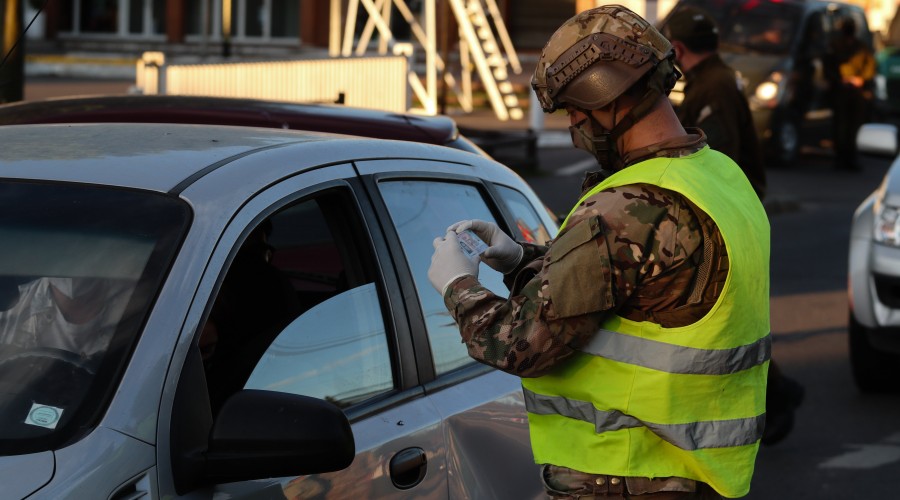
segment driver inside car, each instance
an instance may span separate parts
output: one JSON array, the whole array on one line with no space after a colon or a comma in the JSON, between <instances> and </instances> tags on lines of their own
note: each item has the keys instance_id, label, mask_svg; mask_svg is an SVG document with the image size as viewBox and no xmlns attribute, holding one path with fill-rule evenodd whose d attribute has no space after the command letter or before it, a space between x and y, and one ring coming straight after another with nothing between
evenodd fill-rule
<instances>
[{"instance_id":1,"label":"driver inside car","mask_svg":"<svg viewBox=\"0 0 900 500\"><path fill-rule=\"evenodd\" d=\"M105 350L122 316L131 288L109 279L90 277L44 277L18 285L18 299L9 304L7 309L0 312L0 344L24 348L51 348L70 352L84 359L92 358Z\"/></svg>"}]
</instances>

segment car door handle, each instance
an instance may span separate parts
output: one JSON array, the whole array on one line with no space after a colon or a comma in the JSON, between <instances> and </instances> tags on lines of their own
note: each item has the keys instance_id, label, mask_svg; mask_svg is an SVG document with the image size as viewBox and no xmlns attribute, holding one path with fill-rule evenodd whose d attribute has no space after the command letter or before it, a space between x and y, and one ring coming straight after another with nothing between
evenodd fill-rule
<instances>
[{"instance_id":1,"label":"car door handle","mask_svg":"<svg viewBox=\"0 0 900 500\"><path fill-rule=\"evenodd\" d=\"M427 457L425 451L420 448L416 447L402 450L393 456L390 462L390 474L393 485L400 489L408 489L420 483L425 476L427 469Z\"/></svg>"}]
</instances>

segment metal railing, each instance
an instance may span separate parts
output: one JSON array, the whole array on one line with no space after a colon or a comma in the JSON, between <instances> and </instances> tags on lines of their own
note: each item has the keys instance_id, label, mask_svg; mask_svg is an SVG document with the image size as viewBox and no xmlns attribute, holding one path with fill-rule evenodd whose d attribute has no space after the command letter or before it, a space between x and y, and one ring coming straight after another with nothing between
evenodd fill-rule
<instances>
[{"instance_id":1,"label":"metal railing","mask_svg":"<svg viewBox=\"0 0 900 500\"><path fill-rule=\"evenodd\" d=\"M297 102L320 103L341 103L349 106L403 112L409 109L408 75L409 62L406 56L393 56L351 57L262 62L190 64L168 64L161 53L147 52L137 64L136 87L146 94L200 95L253 98Z\"/></svg>"}]
</instances>

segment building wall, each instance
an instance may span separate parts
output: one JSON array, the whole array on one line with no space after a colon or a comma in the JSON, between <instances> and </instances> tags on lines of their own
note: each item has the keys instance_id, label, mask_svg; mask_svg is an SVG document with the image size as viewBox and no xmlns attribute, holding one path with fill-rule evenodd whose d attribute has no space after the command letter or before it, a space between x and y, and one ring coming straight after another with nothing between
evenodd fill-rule
<instances>
[{"instance_id":1,"label":"building wall","mask_svg":"<svg viewBox=\"0 0 900 500\"><path fill-rule=\"evenodd\" d=\"M45 7L28 40L50 40L63 50L113 50L126 51L161 50L171 53L205 54L218 51L223 44L230 44L236 54L288 53L302 49L328 47L330 0L56 0L44 3ZM574 14L584 9L610 2L603 0L498 0L505 15L507 26L516 48L524 52L539 50L557 27ZM889 28L898 8L897 0L844 0L864 6L872 30L880 33L882 39L887 39ZM677 0L616 0L656 24L671 10ZM222 12L227 4L231 15L230 31L224 32ZM41 3L25 2L32 9ZM26 17L30 20L34 10L27 10ZM345 12L348 0L341 0ZM418 4L408 0L407 5Z\"/></svg>"}]
</instances>

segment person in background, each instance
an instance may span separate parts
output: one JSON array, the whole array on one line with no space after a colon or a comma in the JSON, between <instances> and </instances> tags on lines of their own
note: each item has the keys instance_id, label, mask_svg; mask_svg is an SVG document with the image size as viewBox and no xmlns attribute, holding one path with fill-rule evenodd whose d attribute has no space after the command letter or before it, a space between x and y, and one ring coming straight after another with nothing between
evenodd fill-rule
<instances>
[{"instance_id":1,"label":"person in background","mask_svg":"<svg viewBox=\"0 0 900 500\"><path fill-rule=\"evenodd\" d=\"M750 108L738 74L722 60L718 53L719 33L715 20L707 12L695 7L687 7L676 12L667 20L662 32L672 43L678 65L685 73L684 99L675 112L685 127L700 127L706 134L710 147L726 154L740 166L753 186L760 200L764 199L766 188L766 175ZM767 388L767 412L766 427L762 440L762 444L774 444L785 438L793 428L796 408L802 404L805 392L803 386L783 373L773 360L770 365Z\"/></svg>"},{"instance_id":2,"label":"person in background","mask_svg":"<svg viewBox=\"0 0 900 500\"><path fill-rule=\"evenodd\" d=\"M676 12L668 20L663 28L663 34L672 42L677 63L685 76L684 99L675 110L684 127L700 127L706 135L709 146L727 155L738 164L747 176L760 199L764 199L767 182L759 143L748 102L739 75L722 60L718 52L719 38L718 29L713 18L699 8L687 7Z\"/></svg>"},{"instance_id":3,"label":"person in background","mask_svg":"<svg viewBox=\"0 0 900 500\"><path fill-rule=\"evenodd\" d=\"M831 42L829 56L826 62L826 74L830 82L833 93L833 137L835 156L835 167L839 169L860 170L856 156L856 134L869 115L871 106L876 65L873 53L870 47L859 38L856 32L856 23L849 17L842 20L838 34Z\"/></svg>"},{"instance_id":4,"label":"person in background","mask_svg":"<svg viewBox=\"0 0 900 500\"><path fill-rule=\"evenodd\" d=\"M705 499L747 495L765 419L765 391L770 349L769 320L769 224L764 210L747 177L729 157L708 147L702 130L682 127L667 96L678 77L671 45L651 24L621 5L607 5L586 11L566 21L546 43L531 83L545 112L566 109L574 146L593 153L600 169L586 175L581 196L548 247L517 243L494 223L477 220L459 221L435 239L429 277L458 326L471 358L522 378L534 460L541 465L545 490L553 498ZM504 274L510 297L497 296L478 281L479 260ZM458 233L471 229L489 248L472 260L460 249Z\"/></svg>"}]
</instances>

